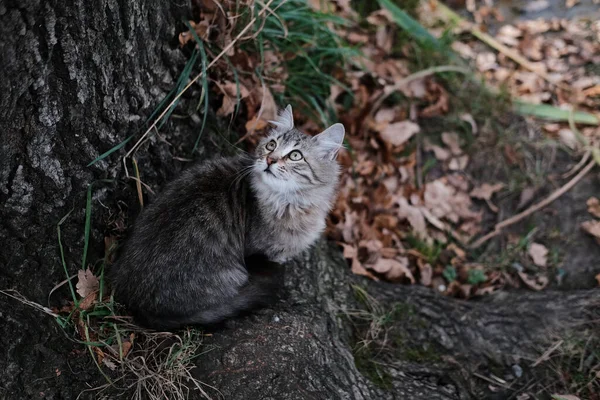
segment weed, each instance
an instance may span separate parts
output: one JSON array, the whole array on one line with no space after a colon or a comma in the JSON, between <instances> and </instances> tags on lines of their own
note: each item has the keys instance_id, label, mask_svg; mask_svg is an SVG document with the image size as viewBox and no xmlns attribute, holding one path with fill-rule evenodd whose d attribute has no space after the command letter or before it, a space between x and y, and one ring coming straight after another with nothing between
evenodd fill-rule
<instances>
[{"instance_id":1,"label":"weed","mask_svg":"<svg viewBox=\"0 0 600 400\"><path fill-rule=\"evenodd\" d=\"M409 246L417 251L424 256L427 262L432 265L435 265L439 258L443 249L443 245L437 241L433 241L431 244L413 235L408 235L405 239Z\"/></svg>"},{"instance_id":2,"label":"weed","mask_svg":"<svg viewBox=\"0 0 600 400\"><path fill-rule=\"evenodd\" d=\"M193 389L206 398L210 398L206 392L209 387L192 376L190 371L194 368L193 360L200 355L199 351L202 346L203 333L193 329L184 331L177 334L151 331L132 324L129 317L121 316L122 309L115 301L106 284L105 269L109 264L118 245L117 240L107 238L104 257L96 263L95 275L98 279L98 289L83 298L78 297L71 281L70 272L65 261L61 231L61 226L70 215L70 212L59 221L57 228L58 243L63 267L67 278L63 283L68 283L71 295L71 305L49 311L43 307L36 307L53 316L63 330L77 332L79 337L76 341L86 346L99 371L106 378L107 384L89 390L103 392L109 389L113 392L133 394L134 399L160 399L164 398L185 399ZM81 268L87 268L88 254L92 215L92 199L93 187L100 182L95 182L88 187L86 199L83 254ZM11 297L19 299L14 293Z\"/></svg>"},{"instance_id":3,"label":"weed","mask_svg":"<svg viewBox=\"0 0 600 400\"><path fill-rule=\"evenodd\" d=\"M560 339L556 337L556 341L545 352L546 356L544 361L533 371L535 377L539 380L537 394L551 395L555 393L569 393L577 396L582 399L595 398L600 391L600 337L598 333L598 324L597 319L577 331L573 331Z\"/></svg>"}]
</instances>

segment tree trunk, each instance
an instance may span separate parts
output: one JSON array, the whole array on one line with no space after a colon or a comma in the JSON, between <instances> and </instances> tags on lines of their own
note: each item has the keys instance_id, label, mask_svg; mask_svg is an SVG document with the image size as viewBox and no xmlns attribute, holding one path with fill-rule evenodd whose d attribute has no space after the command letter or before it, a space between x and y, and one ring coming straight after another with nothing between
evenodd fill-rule
<instances>
[{"instance_id":1,"label":"tree trunk","mask_svg":"<svg viewBox=\"0 0 600 400\"><path fill-rule=\"evenodd\" d=\"M57 223L72 209L61 230L66 262L70 275L80 267L85 208L85 192L89 183L103 178L123 179L122 150L88 168L87 163L135 133L174 84L174 78L187 59L175 45L181 18L189 15L189 4L155 0L41 1L8 1L0 3L0 58L4 67L0 80L0 129L2 141L0 157L0 238L3 248L0 257L0 288L14 288L36 303L46 305L52 288L65 279L57 238ZM470 373L483 365L515 363L536 358L548 333L584 316L584 306L591 304L595 292L555 293L502 293L478 302L464 302L446 298L427 289L364 281L351 275L337 248L322 241L308 256L287 266L282 299L276 306L228 323L228 327L207 339L206 345L215 349L197 358L196 377L220 391L208 391L214 398L241 399L467 399L479 390ZM102 383L102 378L83 346L77 344L51 318L12 299L0 295L0 343L5 357L0 357L0 398L73 399L84 389ZM357 308L351 285L361 284L384 305L409 304L411 311L388 328L409 347L429 343L444 356L435 360L416 360L412 357L381 358L380 366L388 382L379 388L356 369L352 346L357 334L347 315ZM155 140L139 160L145 182L156 190L183 166L172 157L171 147L194 139L199 129L190 122L169 123L168 143ZM135 215L137 201L132 180L94 192L94 210L123 198ZM103 253L103 212L94 212L90 260L96 260ZM68 298L65 284L53 297Z\"/></svg>"}]
</instances>

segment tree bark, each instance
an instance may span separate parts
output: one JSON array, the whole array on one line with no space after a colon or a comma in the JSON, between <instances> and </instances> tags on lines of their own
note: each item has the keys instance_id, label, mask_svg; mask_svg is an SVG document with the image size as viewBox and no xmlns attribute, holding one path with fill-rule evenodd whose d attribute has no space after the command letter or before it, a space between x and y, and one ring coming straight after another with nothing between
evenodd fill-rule
<instances>
[{"instance_id":1,"label":"tree bark","mask_svg":"<svg viewBox=\"0 0 600 400\"><path fill-rule=\"evenodd\" d=\"M88 168L88 163L138 130L151 111L172 87L178 70L187 59L174 44L180 19L189 13L189 3L154 0L134 1L105 0L93 1L9 1L0 1L0 59L3 63L0 78L0 237L0 288L14 288L33 301L46 306L50 290L65 278L58 247L56 225L72 209L72 213L61 228L69 273L77 271L83 245L85 193L88 184L100 178L122 177L116 156ZM0 398L75 398L87 382L101 381L90 360L85 361L83 349L66 338L54 321L0 294L0 343L3 355L0 359ZM167 157L154 157L155 167L148 170L150 181L159 174L172 173L174 162ZM101 219L95 218L90 260L96 260L102 248ZM107 201L107 191L97 193L94 200ZM172 128L175 133L191 128L181 125ZM55 295L68 298L66 291ZM71 351L82 352L78 358ZM155 148L164 149L164 143Z\"/></svg>"},{"instance_id":2,"label":"tree bark","mask_svg":"<svg viewBox=\"0 0 600 400\"><path fill-rule=\"evenodd\" d=\"M177 27L190 10L187 2L103 0L74 2L6 1L0 4L0 57L4 67L0 79L0 152L0 242L0 288L14 288L33 301L46 305L51 289L65 279L57 239L57 222L72 209L61 230L69 274L80 268L85 208L85 191L89 183L102 178L122 179L124 173L116 155L87 168L90 161L138 131L149 114L174 85L174 78L187 59L176 46ZM550 330L558 330L584 316L585 307L593 302L597 292L551 293L502 293L478 302L464 302L440 296L428 289L364 281L351 275L337 248L322 241L311 253L287 266L282 299L276 306L234 321L205 341L213 350L199 357L193 374L219 391L208 391L214 398L241 399L470 399L476 391L469 371L478 369L477 364L503 363L535 359ZM83 347L73 342L51 318L2 295L0 299L0 342L4 356L0 358L0 398L73 399L84 389L102 383L102 378ZM380 361L392 385L381 389L366 378L356 369L352 346L356 333L345 314L357 307L350 285L361 284L382 304L410 304L414 314L391 327L393 334L434 345L446 358L430 362L417 362L399 357ZM123 198L135 215L137 201L131 180L95 192L93 227L89 261L102 256L103 221L102 206ZM155 140L140 157L145 182L156 190L183 166L173 159L171 144ZM193 140L199 129L191 122L172 122L168 128L168 141L176 147ZM69 298L64 285L55 297Z\"/></svg>"}]
</instances>

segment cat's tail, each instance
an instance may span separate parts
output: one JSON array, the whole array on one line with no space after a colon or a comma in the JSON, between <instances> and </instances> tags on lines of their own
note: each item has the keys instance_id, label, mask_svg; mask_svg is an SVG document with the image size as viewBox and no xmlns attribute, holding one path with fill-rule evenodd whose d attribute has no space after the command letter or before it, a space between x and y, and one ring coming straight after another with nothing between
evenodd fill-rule
<instances>
[{"instance_id":1,"label":"cat's tail","mask_svg":"<svg viewBox=\"0 0 600 400\"><path fill-rule=\"evenodd\" d=\"M136 321L142 325L158 330L170 331L192 325L200 325L204 327L209 327L217 325L225 320L236 316L240 314L262 306L267 306L275 301L274 288L270 283L266 283L263 279L258 279L248 283L247 285L241 288L237 295L228 299L223 303L210 308L198 311L193 314L183 315L156 315L142 314L134 315Z\"/></svg>"}]
</instances>

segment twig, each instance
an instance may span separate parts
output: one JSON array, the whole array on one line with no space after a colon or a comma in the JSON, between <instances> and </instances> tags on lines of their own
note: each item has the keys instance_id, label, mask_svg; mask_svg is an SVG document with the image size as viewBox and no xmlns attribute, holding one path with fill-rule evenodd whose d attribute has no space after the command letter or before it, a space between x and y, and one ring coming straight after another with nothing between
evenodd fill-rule
<instances>
[{"instance_id":1,"label":"twig","mask_svg":"<svg viewBox=\"0 0 600 400\"><path fill-rule=\"evenodd\" d=\"M155 120L148 128L142 136L128 152L123 158L123 163L127 177L130 177L128 170L126 161L130 156L143 142L158 123L167 113L171 108L190 87L203 76L203 73L199 73L178 93L174 96L173 100L169 103ZM274 0L269 0L265 7L260 10L257 16L253 17L249 22L231 42L226 46L223 49L209 64L206 69L210 68L227 53L254 24L258 18L262 16L269 8L269 7Z\"/></svg>"},{"instance_id":2,"label":"twig","mask_svg":"<svg viewBox=\"0 0 600 400\"><path fill-rule=\"evenodd\" d=\"M590 151L586 151L579 162L572 168L561 176L561 178L566 179L573 175L574 174L581 169L583 165L587 162L591 154L591 152Z\"/></svg>"},{"instance_id":3,"label":"twig","mask_svg":"<svg viewBox=\"0 0 600 400\"><path fill-rule=\"evenodd\" d=\"M510 389L510 386L507 385L506 382L501 382L498 380L492 379L478 373L473 373L473 376L477 377L487 382L492 384L501 386L506 389Z\"/></svg>"},{"instance_id":4,"label":"twig","mask_svg":"<svg viewBox=\"0 0 600 400\"><path fill-rule=\"evenodd\" d=\"M58 318L59 316L50 309L27 299L21 294L17 291L13 289L7 289L5 290L0 290L0 294L1 293L31 307L43 312L53 317Z\"/></svg>"},{"instance_id":5,"label":"twig","mask_svg":"<svg viewBox=\"0 0 600 400\"><path fill-rule=\"evenodd\" d=\"M549 356L557 349L561 346L564 341L560 340L557 342L544 352L535 362L531 364L531 367L535 367L537 366L544 361L548 360Z\"/></svg>"},{"instance_id":6,"label":"twig","mask_svg":"<svg viewBox=\"0 0 600 400\"><path fill-rule=\"evenodd\" d=\"M568 191L573 187L596 165L596 161L592 160L574 177L568 182L545 199L522 212L497 224L492 232L489 233L474 242L469 246L471 249L475 249L479 247L490 239L500 234L502 229L514 224L522 220L533 213L545 207Z\"/></svg>"},{"instance_id":7,"label":"twig","mask_svg":"<svg viewBox=\"0 0 600 400\"><path fill-rule=\"evenodd\" d=\"M138 197L139 202L142 209L143 209L144 205L142 189L140 175L137 161L134 156L132 159L134 167L136 178L136 185Z\"/></svg>"}]
</instances>

